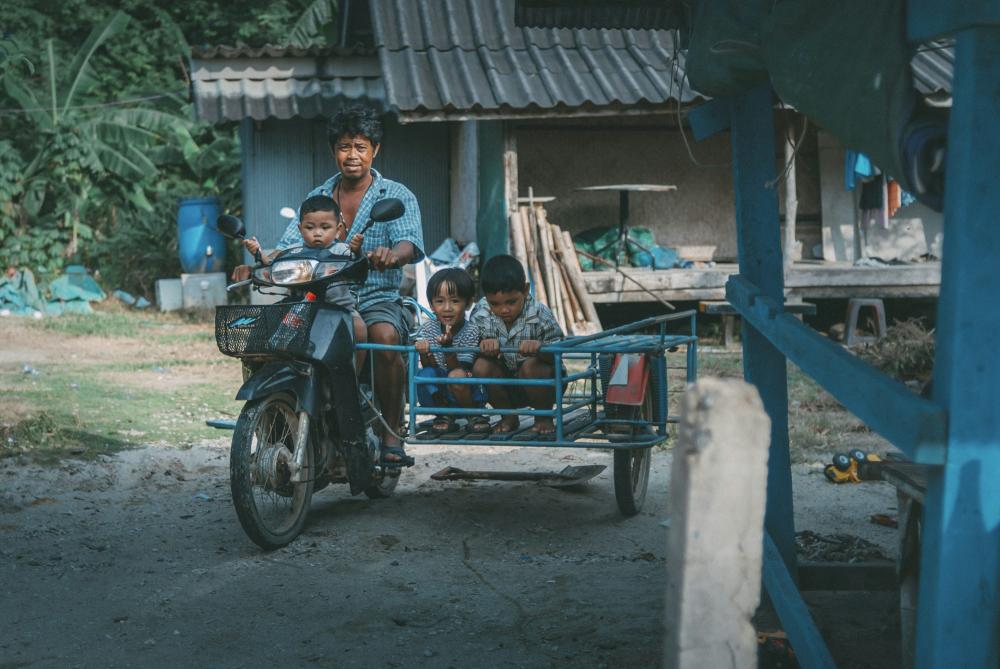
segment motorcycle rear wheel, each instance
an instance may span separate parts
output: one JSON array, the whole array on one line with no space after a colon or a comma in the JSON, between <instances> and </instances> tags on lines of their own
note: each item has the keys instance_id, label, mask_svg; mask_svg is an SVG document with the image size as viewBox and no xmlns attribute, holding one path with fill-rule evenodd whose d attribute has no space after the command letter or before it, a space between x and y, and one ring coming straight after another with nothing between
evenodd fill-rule
<instances>
[{"instance_id":1,"label":"motorcycle rear wheel","mask_svg":"<svg viewBox=\"0 0 1000 669\"><path fill-rule=\"evenodd\" d=\"M294 456L298 419L293 398L283 394L247 401L239 417L232 440L230 463L231 489L234 506L243 529L253 542L267 550L283 547L295 539L303 528L310 505L313 488L313 449L306 445L305 462L306 482L291 483L289 464Z\"/></svg>"}]
</instances>

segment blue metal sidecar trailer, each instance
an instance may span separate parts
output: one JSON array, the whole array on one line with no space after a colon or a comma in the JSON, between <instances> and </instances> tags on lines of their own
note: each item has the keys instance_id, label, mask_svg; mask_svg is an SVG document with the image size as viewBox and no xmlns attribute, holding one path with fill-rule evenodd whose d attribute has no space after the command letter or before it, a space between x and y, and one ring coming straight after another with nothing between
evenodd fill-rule
<instances>
[{"instance_id":1,"label":"blue metal sidecar trailer","mask_svg":"<svg viewBox=\"0 0 1000 669\"><path fill-rule=\"evenodd\" d=\"M685 383L695 381L697 374L697 342L694 310L645 319L589 336L571 337L542 347L541 352L553 355L554 379L449 378L447 384L527 386L547 386L554 389L555 404L552 409L516 408L512 409L417 406L417 385L443 381L418 375L418 355L413 346L358 344L358 349L399 351L408 357L408 424L401 436L410 443L480 446L504 445L534 447L604 448L614 450L614 481L616 500L623 515L632 516L641 510L648 483L652 448L668 439L667 425L677 421L670 413L669 370L683 370ZM494 416L514 415L553 418L555 430L551 435L535 434L531 420L510 432L498 434L477 434L469 432L432 433L428 423L417 420L422 416L472 417L485 415ZM670 365L668 354L683 350L684 364ZM449 353L478 352L478 349L449 347ZM668 332L671 325L680 325L684 332ZM431 346L431 352L444 350Z\"/></svg>"}]
</instances>

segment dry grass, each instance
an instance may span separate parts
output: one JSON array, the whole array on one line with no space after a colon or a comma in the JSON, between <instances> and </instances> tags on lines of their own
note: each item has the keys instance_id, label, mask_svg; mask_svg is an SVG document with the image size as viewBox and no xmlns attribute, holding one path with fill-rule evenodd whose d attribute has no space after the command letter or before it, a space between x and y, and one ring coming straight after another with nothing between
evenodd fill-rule
<instances>
[{"instance_id":1,"label":"dry grass","mask_svg":"<svg viewBox=\"0 0 1000 669\"><path fill-rule=\"evenodd\" d=\"M921 319L914 318L903 321L898 321L888 328L886 336L876 343L868 345L857 350L858 355L885 373L905 383L921 388L931 379L933 372L935 345L935 333L933 329L928 330Z\"/></svg>"}]
</instances>

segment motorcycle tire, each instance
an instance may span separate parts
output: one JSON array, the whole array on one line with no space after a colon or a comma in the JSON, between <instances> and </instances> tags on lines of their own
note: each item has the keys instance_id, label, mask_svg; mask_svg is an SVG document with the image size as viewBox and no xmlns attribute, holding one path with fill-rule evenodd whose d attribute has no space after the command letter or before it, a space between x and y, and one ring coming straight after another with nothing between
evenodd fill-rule
<instances>
[{"instance_id":1,"label":"motorcycle tire","mask_svg":"<svg viewBox=\"0 0 1000 669\"><path fill-rule=\"evenodd\" d=\"M302 530L309 510L314 483L311 476L306 476L307 481L292 483L287 463L294 457L295 441L298 425L294 399L284 393L249 401L245 404L237 422L232 441L230 462L231 490L234 506L241 525L250 539L260 547L270 551L291 543ZM314 472L314 450L306 445L306 472Z\"/></svg>"}]
</instances>

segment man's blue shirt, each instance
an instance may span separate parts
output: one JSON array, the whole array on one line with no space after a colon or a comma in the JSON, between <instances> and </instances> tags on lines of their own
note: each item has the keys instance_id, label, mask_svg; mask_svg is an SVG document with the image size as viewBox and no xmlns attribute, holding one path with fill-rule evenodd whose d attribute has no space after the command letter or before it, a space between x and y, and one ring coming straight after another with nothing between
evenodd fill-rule
<instances>
[{"instance_id":1,"label":"man's blue shirt","mask_svg":"<svg viewBox=\"0 0 1000 669\"><path fill-rule=\"evenodd\" d=\"M406 211L400 218L384 223L376 222L365 234L362 250L363 254L382 246L390 248L403 241L409 241L414 245L416 252L413 262L424 258L420 210L416 199L412 192L400 183L385 178L372 168L373 183L363 197L347 236L347 241L359 233L368 219L373 205L379 200L385 198L398 198L404 203ZM366 281L359 291L359 310L363 311L377 302L396 300L399 296L399 288L403 275L401 269L390 269L382 271L370 271ZM278 249L304 245L298 226L299 222L297 216L289 224L277 245ZM339 172L321 185L309 192L307 197L318 195L333 197L333 192L342 177Z\"/></svg>"}]
</instances>

